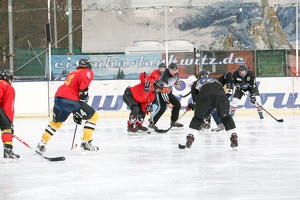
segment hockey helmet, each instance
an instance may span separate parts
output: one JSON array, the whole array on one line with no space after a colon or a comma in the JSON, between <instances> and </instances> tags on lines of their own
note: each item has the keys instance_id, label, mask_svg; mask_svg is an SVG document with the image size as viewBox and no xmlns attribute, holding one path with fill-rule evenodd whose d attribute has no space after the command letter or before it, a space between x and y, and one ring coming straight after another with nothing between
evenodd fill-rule
<instances>
[{"instance_id":1,"label":"hockey helmet","mask_svg":"<svg viewBox=\"0 0 300 200\"><path fill-rule=\"evenodd\" d=\"M246 72L248 69L248 67L247 66L243 64L244 65L240 65L238 70L241 71L245 70Z\"/></svg>"},{"instance_id":2,"label":"hockey helmet","mask_svg":"<svg viewBox=\"0 0 300 200\"><path fill-rule=\"evenodd\" d=\"M190 89L191 88L194 82L198 80L197 79L194 75L192 75L188 77L187 80L187 85Z\"/></svg>"},{"instance_id":3,"label":"hockey helmet","mask_svg":"<svg viewBox=\"0 0 300 200\"><path fill-rule=\"evenodd\" d=\"M166 67L165 63L160 63L158 68L166 68Z\"/></svg>"},{"instance_id":4,"label":"hockey helmet","mask_svg":"<svg viewBox=\"0 0 300 200\"><path fill-rule=\"evenodd\" d=\"M168 67L168 68L176 70L178 70L178 67L176 63L170 63Z\"/></svg>"},{"instance_id":5,"label":"hockey helmet","mask_svg":"<svg viewBox=\"0 0 300 200\"><path fill-rule=\"evenodd\" d=\"M91 69L92 66L90 60L86 58L81 59L79 60L79 64L77 68L86 68Z\"/></svg>"},{"instance_id":6,"label":"hockey helmet","mask_svg":"<svg viewBox=\"0 0 300 200\"><path fill-rule=\"evenodd\" d=\"M238 71L239 75L242 76L241 71L245 71L247 75L248 69L249 68L245 65L243 64L239 66Z\"/></svg>"},{"instance_id":7,"label":"hockey helmet","mask_svg":"<svg viewBox=\"0 0 300 200\"><path fill-rule=\"evenodd\" d=\"M9 80L11 80L12 81L14 76L12 72L9 70L3 69L5 70L1 70L0 75L0 79L3 80L8 81L6 82L10 83Z\"/></svg>"},{"instance_id":8,"label":"hockey helmet","mask_svg":"<svg viewBox=\"0 0 300 200\"><path fill-rule=\"evenodd\" d=\"M154 84L154 90L158 89L163 90L164 86L163 82L160 80L156 80Z\"/></svg>"},{"instance_id":9,"label":"hockey helmet","mask_svg":"<svg viewBox=\"0 0 300 200\"><path fill-rule=\"evenodd\" d=\"M210 77L210 72L206 70L201 70L203 71L199 71L201 72L197 75L197 79L208 78Z\"/></svg>"}]
</instances>

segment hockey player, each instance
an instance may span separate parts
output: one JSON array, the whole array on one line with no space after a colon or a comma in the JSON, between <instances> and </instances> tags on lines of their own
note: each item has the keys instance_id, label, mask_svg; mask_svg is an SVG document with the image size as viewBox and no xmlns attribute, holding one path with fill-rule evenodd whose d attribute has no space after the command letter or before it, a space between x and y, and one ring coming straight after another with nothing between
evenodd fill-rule
<instances>
[{"instance_id":1,"label":"hockey player","mask_svg":"<svg viewBox=\"0 0 300 200\"><path fill-rule=\"evenodd\" d=\"M263 114L262 108L258 105L261 105L261 100L256 82L256 79L253 71L248 70L248 67L245 65L241 65L238 70L236 70L233 74L233 82L236 88L235 91L231 104L230 112L231 116L234 116L236 110L239 102L242 97L245 93L245 92L249 91L251 103L255 105L260 118L260 119L264 119Z\"/></svg>"},{"instance_id":2,"label":"hockey player","mask_svg":"<svg viewBox=\"0 0 300 200\"><path fill-rule=\"evenodd\" d=\"M131 110L127 124L127 131L130 132L136 132L139 130L143 131L147 131L149 129L147 128L142 125L146 114L147 114L152 111L152 107L151 103L152 103L155 97L155 93L161 92L164 86L162 82L163 81L157 80L154 82L152 78L152 81L149 76L145 73L141 73L140 76L141 83L138 84L132 87L127 87L124 92L123 96L123 100Z\"/></svg>"},{"instance_id":3,"label":"hockey player","mask_svg":"<svg viewBox=\"0 0 300 200\"><path fill-rule=\"evenodd\" d=\"M150 75L150 79L153 79L155 81L159 79L160 79L161 74L163 74L166 69L166 67L165 63L160 63L158 69L155 69Z\"/></svg>"},{"instance_id":4,"label":"hockey player","mask_svg":"<svg viewBox=\"0 0 300 200\"><path fill-rule=\"evenodd\" d=\"M181 88L181 82L180 78L178 74L178 67L176 63L170 63L168 67L161 76L160 79L163 83L164 84L164 88L162 92L156 94L155 104L157 104L158 108L153 112L152 113L152 119L148 127L153 129L157 128L155 125L160 118L166 110L166 106L167 107L172 110L171 113L171 126L174 127L183 127L183 124L177 122L181 105L180 101L172 94L173 88L174 85L177 89Z\"/></svg>"},{"instance_id":5,"label":"hockey player","mask_svg":"<svg viewBox=\"0 0 300 200\"><path fill-rule=\"evenodd\" d=\"M14 110L15 92L15 91L11 84L12 84L13 78L13 73L12 73L8 70L1 70L0 75L0 119L1 137L3 142L4 148L4 156L5 161L17 161L20 157L19 155L14 153L12 149L13 149L13 143L12 141L14 129L13 131Z\"/></svg>"},{"instance_id":6,"label":"hockey player","mask_svg":"<svg viewBox=\"0 0 300 200\"><path fill-rule=\"evenodd\" d=\"M228 99L233 93L233 87L232 74L231 72L227 72L221 76L217 79L223 86L225 93ZM215 108L209 108L207 115L209 116L211 115L216 123L217 125L217 127L210 130L216 132L226 129L225 128L221 120L218 116ZM198 79L195 76L190 76L187 81L189 88L195 87L196 86L192 84ZM194 103L192 102L187 105L186 110L194 110ZM208 74L208 76L210 75L209 71L204 70L200 72L197 77L199 78L204 74ZM208 125L204 128L209 129L210 127L210 117L208 117Z\"/></svg>"},{"instance_id":7,"label":"hockey player","mask_svg":"<svg viewBox=\"0 0 300 200\"><path fill-rule=\"evenodd\" d=\"M191 146L194 140L194 136L201 128L205 128L208 124L207 119L207 115L209 108L215 108L218 115L225 127L226 131L230 138L231 143L230 146L235 149L238 145L238 143L235 124L232 118L229 113L230 104L228 99L224 92L222 84L216 80L209 77L208 73L200 72L199 80L196 81L192 87L191 93L193 100L195 103L195 107L194 116L191 121L189 127L189 135L188 133L185 147L191 148Z\"/></svg>"},{"instance_id":8,"label":"hockey player","mask_svg":"<svg viewBox=\"0 0 300 200\"><path fill-rule=\"evenodd\" d=\"M232 73L228 71L229 72L224 73L222 76L217 79L223 86L225 93L226 97L229 98L233 93L233 89L234 89ZM212 129L212 131L219 132L217 131L221 131L225 129L224 125L221 120L218 116L216 111L214 110L212 110L212 116L217 125L217 127Z\"/></svg>"},{"instance_id":9,"label":"hockey player","mask_svg":"<svg viewBox=\"0 0 300 200\"><path fill-rule=\"evenodd\" d=\"M98 147L91 144L92 138L93 133L98 119L98 115L93 108L86 103L85 102L88 96L88 88L90 84L94 77L94 73L91 69L92 66L89 59L79 59L79 64L76 70L68 74L65 81L63 85L60 86L56 92L54 101L53 114L53 119L52 119L42 135L42 138L37 147L36 150L38 153L43 154L46 150L46 145L50 139L62 125L71 113L73 113L73 119L76 124L81 124L82 120L86 120L84 126L83 136L81 146L82 151L92 152L96 152L100 149Z\"/></svg>"}]
</instances>

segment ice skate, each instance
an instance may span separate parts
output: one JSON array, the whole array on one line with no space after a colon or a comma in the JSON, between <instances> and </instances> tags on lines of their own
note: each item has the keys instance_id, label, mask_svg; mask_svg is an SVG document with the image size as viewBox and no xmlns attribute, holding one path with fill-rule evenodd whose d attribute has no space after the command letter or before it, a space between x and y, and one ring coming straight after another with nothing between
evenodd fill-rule
<instances>
[{"instance_id":1,"label":"ice skate","mask_svg":"<svg viewBox=\"0 0 300 200\"><path fill-rule=\"evenodd\" d=\"M172 122L171 120L171 127L175 127L181 129L183 128L183 124L182 124L178 122Z\"/></svg>"},{"instance_id":2,"label":"ice skate","mask_svg":"<svg viewBox=\"0 0 300 200\"><path fill-rule=\"evenodd\" d=\"M152 122L150 122L148 126L149 129L153 129L153 130L157 129L156 125Z\"/></svg>"},{"instance_id":3,"label":"ice skate","mask_svg":"<svg viewBox=\"0 0 300 200\"><path fill-rule=\"evenodd\" d=\"M97 153L99 149L97 146L94 146L91 144L92 140L85 140L87 141L82 141L81 146L81 150L82 152L86 152Z\"/></svg>"},{"instance_id":4,"label":"ice skate","mask_svg":"<svg viewBox=\"0 0 300 200\"><path fill-rule=\"evenodd\" d=\"M237 150L238 144L238 137L236 133L232 133L230 139L231 143L230 146L234 149L232 150Z\"/></svg>"},{"instance_id":5,"label":"ice skate","mask_svg":"<svg viewBox=\"0 0 300 200\"><path fill-rule=\"evenodd\" d=\"M136 125L136 130L139 131L148 131L148 128L141 125L143 124L141 122L137 122Z\"/></svg>"},{"instance_id":6,"label":"ice skate","mask_svg":"<svg viewBox=\"0 0 300 200\"><path fill-rule=\"evenodd\" d=\"M17 160L21 157L19 155L14 153L12 150L12 148L8 147L4 147L4 157L3 155L4 159L4 162L12 162L19 161Z\"/></svg>"},{"instance_id":7,"label":"ice skate","mask_svg":"<svg viewBox=\"0 0 300 200\"><path fill-rule=\"evenodd\" d=\"M44 140L42 138L41 142L38 143L36 150L36 152L40 154L44 154L46 151L46 145Z\"/></svg>"},{"instance_id":8,"label":"ice skate","mask_svg":"<svg viewBox=\"0 0 300 200\"><path fill-rule=\"evenodd\" d=\"M215 128L211 129L212 132L216 132L223 131L225 128L223 124L221 123L222 124L217 124L219 125Z\"/></svg>"},{"instance_id":9,"label":"ice skate","mask_svg":"<svg viewBox=\"0 0 300 200\"><path fill-rule=\"evenodd\" d=\"M128 133L137 133L138 131L136 127L136 124L130 121L128 121L127 125L127 129Z\"/></svg>"},{"instance_id":10,"label":"ice skate","mask_svg":"<svg viewBox=\"0 0 300 200\"><path fill-rule=\"evenodd\" d=\"M194 141L194 135L193 134L189 134L188 136L187 134L186 141L186 146L187 148L191 148L192 144Z\"/></svg>"}]
</instances>

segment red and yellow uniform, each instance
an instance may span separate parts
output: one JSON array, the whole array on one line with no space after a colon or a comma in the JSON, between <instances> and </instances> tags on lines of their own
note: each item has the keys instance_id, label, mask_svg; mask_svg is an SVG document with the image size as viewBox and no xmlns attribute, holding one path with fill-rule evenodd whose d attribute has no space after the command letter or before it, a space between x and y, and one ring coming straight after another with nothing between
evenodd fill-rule
<instances>
[{"instance_id":1,"label":"red and yellow uniform","mask_svg":"<svg viewBox=\"0 0 300 200\"><path fill-rule=\"evenodd\" d=\"M3 110L11 122L13 121L14 117L14 107L15 95L15 91L13 87L8 82L4 80L0 80L0 106Z\"/></svg>"},{"instance_id":2,"label":"red and yellow uniform","mask_svg":"<svg viewBox=\"0 0 300 200\"><path fill-rule=\"evenodd\" d=\"M93 79L94 78L94 74L92 70L88 69L84 69L80 68L82 69L78 69L70 73L69 74L66 79L63 85L60 86L57 91L55 95L55 97L60 97L72 100L78 101L79 99L79 91L88 88L88 87Z\"/></svg>"}]
</instances>

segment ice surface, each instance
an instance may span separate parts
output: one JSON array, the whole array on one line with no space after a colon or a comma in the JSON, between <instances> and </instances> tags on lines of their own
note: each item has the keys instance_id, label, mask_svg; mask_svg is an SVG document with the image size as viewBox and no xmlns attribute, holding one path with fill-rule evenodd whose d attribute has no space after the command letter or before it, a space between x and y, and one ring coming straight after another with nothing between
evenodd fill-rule
<instances>
[{"instance_id":1,"label":"ice surface","mask_svg":"<svg viewBox=\"0 0 300 200\"><path fill-rule=\"evenodd\" d=\"M98 154L92 155L81 155L79 148L70 151L75 125L70 118L52 138L47 146L46 156L65 156L66 160L62 162L50 162L42 158L18 141L14 138L14 151L22 156L18 163L4 163L2 156L4 150L0 147L0 200L35 200L88 199L92 200L107 199L196 199L210 200L217 199L275 200L300 199L300 129L299 122L300 116L275 116L286 120L282 123L278 123L265 113L265 120L260 120L257 115L249 116L238 116L234 118L238 128L239 142L239 151L232 151L228 135L223 133L214 134L207 130L199 132L195 137L195 141L191 149L182 150L177 148L178 143L184 144L188 126L191 116L184 116L181 121L185 125L185 129L176 131L172 130L164 134L155 133L149 134L145 133L134 136L128 136L126 130L126 118L100 118L93 139L93 144L100 148ZM49 120L48 118L15 118L15 134L35 148ZM159 128L169 128L169 118L164 116L158 124ZM79 145L83 127L79 126L77 132L75 143ZM213 122L212 127L216 127Z\"/></svg>"}]
</instances>

